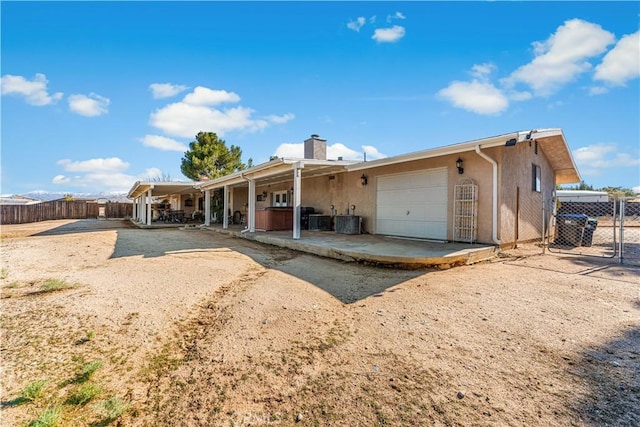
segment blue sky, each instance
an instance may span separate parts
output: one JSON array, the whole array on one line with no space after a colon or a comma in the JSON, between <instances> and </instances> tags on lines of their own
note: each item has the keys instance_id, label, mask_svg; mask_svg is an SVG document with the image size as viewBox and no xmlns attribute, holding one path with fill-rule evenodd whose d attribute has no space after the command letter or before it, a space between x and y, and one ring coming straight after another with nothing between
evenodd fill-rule
<instances>
[{"instance_id":1,"label":"blue sky","mask_svg":"<svg viewBox=\"0 0 640 427\"><path fill-rule=\"evenodd\" d=\"M637 2L193 2L1 2L2 195L37 191L70 192L127 191L135 181L166 175L179 181L181 156L198 131L214 131L230 145L241 146L244 161L251 157L256 165L273 156L302 156L302 141L314 132L328 140L330 158L370 159L401 154L521 130L562 127L584 181L595 186L640 187L640 73L639 6Z\"/></svg>"}]
</instances>

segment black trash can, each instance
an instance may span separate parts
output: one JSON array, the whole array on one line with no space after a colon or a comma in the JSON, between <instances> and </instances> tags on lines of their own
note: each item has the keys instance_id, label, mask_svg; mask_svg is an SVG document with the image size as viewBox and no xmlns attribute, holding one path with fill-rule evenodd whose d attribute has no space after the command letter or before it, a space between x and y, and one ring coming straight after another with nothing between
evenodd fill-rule
<instances>
[{"instance_id":1,"label":"black trash can","mask_svg":"<svg viewBox=\"0 0 640 427\"><path fill-rule=\"evenodd\" d=\"M310 214L314 214L315 210L313 207L302 207L301 205L300 210L300 226L301 230L308 230L309 228L309 216Z\"/></svg>"},{"instance_id":2,"label":"black trash can","mask_svg":"<svg viewBox=\"0 0 640 427\"><path fill-rule=\"evenodd\" d=\"M581 246L583 239L583 234L588 220L588 216L584 214L560 214L556 216L556 234L554 243L559 245L568 246Z\"/></svg>"},{"instance_id":3,"label":"black trash can","mask_svg":"<svg viewBox=\"0 0 640 427\"><path fill-rule=\"evenodd\" d=\"M594 218L588 218L585 226L582 238L582 246L586 246L588 247L592 246L593 236L598 224L598 220Z\"/></svg>"}]
</instances>

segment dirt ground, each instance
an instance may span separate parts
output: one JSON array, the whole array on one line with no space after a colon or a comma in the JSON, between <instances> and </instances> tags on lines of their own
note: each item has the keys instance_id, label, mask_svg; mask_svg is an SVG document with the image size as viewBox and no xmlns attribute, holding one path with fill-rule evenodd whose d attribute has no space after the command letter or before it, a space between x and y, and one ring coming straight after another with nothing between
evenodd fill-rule
<instances>
[{"instance_id":1,"label":"dirt ground","mask_svg":"<svg viewBox=\"0 0 640 427\"><path fill-rule=\"evenodd\" d=\"M640 426L640 268L598 263L597 259L537 255L515 250L490 262L444 270L400 270L353 264L316 257L203 230L138 230L124 222L81 220L2 226L0 348L1 426L28 425L48 410L58 410L62 425L183 426L305 425L334 426L487 426ZM81 404L73 397L87 380L100 390ZM40 397L25 399L27 385L36 380L45 380ZM124 410L111 415L105 402L118 397ZM93 361L100 361L100 368L90 377L82 372ZM53 279L70 287L51 291L44 285Z\"/></svg>"}]
</instances>

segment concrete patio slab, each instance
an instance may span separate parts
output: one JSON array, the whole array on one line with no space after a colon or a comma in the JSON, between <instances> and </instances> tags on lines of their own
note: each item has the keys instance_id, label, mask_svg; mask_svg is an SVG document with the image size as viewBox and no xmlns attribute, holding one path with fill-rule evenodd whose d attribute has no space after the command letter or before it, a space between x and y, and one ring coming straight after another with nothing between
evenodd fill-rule
<instances>
[{"instance_id":1,"label":"concrete patio slab","mask_svg":"<svg viewBox=\"0 0 640 427\"><path fill-rule=\"evenodd\" d=\"M338 234L332 231L301 231L301 239L293 240L291 231L245 232L238 226L233 226L227 229L215 226L199 228L243 238L307 253L352 262L356 261L374 264L410 268L435 267L444 269L457 265L471 264L493 258L498 254L498 247L489 245L442 242L436 242L418 239L406 239L387 236L363 234L355 235Z\"/></svg>"}]
</instances>

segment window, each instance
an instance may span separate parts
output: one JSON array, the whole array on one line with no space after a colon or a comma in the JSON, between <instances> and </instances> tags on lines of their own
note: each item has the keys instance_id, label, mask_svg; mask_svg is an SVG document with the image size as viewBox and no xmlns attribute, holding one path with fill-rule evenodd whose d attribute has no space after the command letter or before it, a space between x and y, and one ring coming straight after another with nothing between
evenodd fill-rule
<instances>
[{"instance_id":1,"label":"window","mask_svg":"<svg viewBox=\"0 0 640 427\"><path fill-rule=\"evenodd\" d=\"M288 192L286 191L281 191L279 192L274 192L273 195L273 206L280 207L284 207L288 206Z\"/></svg>"},{"instance_id":2,"label":"window","mask_svg":"<svg viewBox=\"0 0 640 427\"><path fill-rule=\"evenodd\" d=\"M532 167L532 191L539 192L541 192L541 170L540 166L533 164Z\"/></svg>"}]
</instances>

